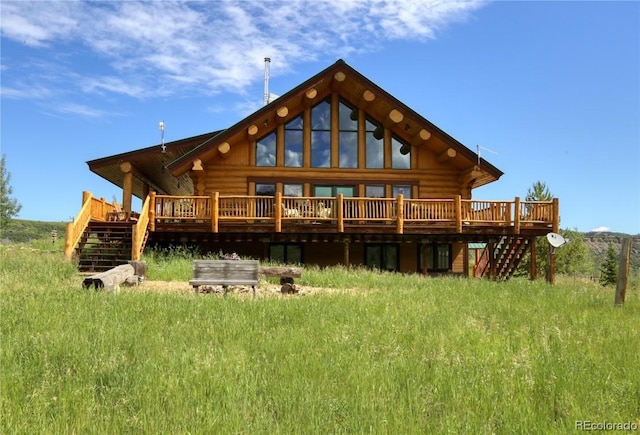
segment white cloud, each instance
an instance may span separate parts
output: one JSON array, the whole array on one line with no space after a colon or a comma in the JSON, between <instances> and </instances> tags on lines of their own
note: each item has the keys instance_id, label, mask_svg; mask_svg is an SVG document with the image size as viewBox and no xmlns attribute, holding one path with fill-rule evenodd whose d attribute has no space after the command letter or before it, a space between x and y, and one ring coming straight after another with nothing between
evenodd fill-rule
<instances>
[{"instance_id":1,"label":"white cloud","mask_svg":"<svg viewBox=\"0 0 640 435\"><path fill-rule=\"evenodd\" d=\"M593 232L606 232L610 231L610 228L605 226L603 226L590 230Z\"/></svg>"},{"instance_id":2,"label":"white cloud","mask_svg":"<svg viewBox=\"0 0 640 435\"><path fill-rule=\"evenodd\" d=\"M66 75L65 87L73 92L124 95L136 97L183 95L190 93L213 94L223 91L243 94L262 78L263 59L266 55L278 60L272 64L271 76L283 74L293 66L322 58L333 61L350 53L373 51L388 39L428 40L447 24L465 19L469 13L484 5L483 1L397 0L305 1L301 0L269 1L163 2L57 2L3 1L0 5L2 37L30 46L34 55L45 57L44 66L56 55L56 84L50 78L51 70L44 67L28 69L29 74L19 76L23 86L28 87L30 82L42 88L47 83L58 88ZM3 81L14 98L30 96L11 83L13 71L28 70L19 62L35 62L6 57L3 61ZM87 66L86 56L94 63Z\"/></svg>"},{"instance_id":3,"label":"white cloud","mask_svg":"<svg viewBox=\"0 0 640 435\"><path fill-rule=\"evenodd\" d=\"M98 110L89 106L73 103L66 103L58 106L58 112L65 114L69 114L78 115L82 117L89 118L99 118L103 117L106 113L102 110Z\"/></svg>"}]
</instances>

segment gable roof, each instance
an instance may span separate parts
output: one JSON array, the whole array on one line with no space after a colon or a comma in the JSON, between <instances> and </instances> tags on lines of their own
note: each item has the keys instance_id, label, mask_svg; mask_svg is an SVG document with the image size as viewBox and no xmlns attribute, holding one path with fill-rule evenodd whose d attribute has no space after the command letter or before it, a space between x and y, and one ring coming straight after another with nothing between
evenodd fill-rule
<instances>
[{"instance_id":1,"label":"gable roof","mask_svg":"<svg viewBox=\"0 0 640 435\"><path fill-rule=\"evenodd\" d=\"M193 160L198 159L205 161L216 153L217 147L221 144L247 143L247 129L252 126L259 130L253 136L258 138L271 131L278 122L286 122L300 115L300 112L286 110L290 107L298 107L302 105L314 105L326 98L332 91L336 91L354 105L359 106L363 101L365 91L374 96L374 103L365 100L367 116L394 129L394 133L414 145L429 147L435 154L445 152L449 148L453 148L462 159L455 159L459 168L471 170L480 164L472 187L476 187L498 180L504 173L448 134L407 106L340 59L335 63L237 123L220 133L214 139L195 147L167 165L167 169L176 176L182 175L192 167ZM396 125L387 119L392 113L402 120ZM424 141L417 133L426 130L431 137ZM277 117L282 113L286 113L282 120Z\"/></svg>"},{"instance_id":2,"label":"gable roof","mask_svg":"<svg viewBox=\"0 0 640 435\"><path fill-rule=\"evenodd\" d=\"M332 92L336 92L350 104L365 110L367 117L391 129L394 134L408 142L411 146L426 147L435 154L442 154L453 148L456 154L456 159L449 159L449 164L455 165L460 171L469 174L470 186L474 188L497 180L503 175L501 171L377 85L340 59L325 69L229 128L166 143L166 151L160 152L160 144L87 162L90 170L118 186L123 188L123 173L119 166L125 162L130 162L135 172L133 180L133 194L142 199L145 195L145 183L159 194L188 195L193 192L193 183L188 175L194 160L199 159L204 162L216 155L221 144L230 147L250 143L271 132L278 123L285 123L300 115L300 110L287 110L305 107L311 107L327 98Z\"/></svg>"},{"instance_id":3,"label":"gable roof","mask_svg":"<svg viewBox=\"0 0 640 435\"><path fill-rule=\"evenodd\" d=\"M133 194L141 199L145 197L144 182L159 194L188 195L193 192L193 183L188 175L184 174L176 176L167 171L166 166L195 148L215 138L222 131L215 131L196 136L166 143L164 153L160 144L103 158L92 160L87 162L90 170L118 186L123 188L123 173L119 165L125 162L131 163L136 173L133 182Z\"/></svg>"}]
</instances>

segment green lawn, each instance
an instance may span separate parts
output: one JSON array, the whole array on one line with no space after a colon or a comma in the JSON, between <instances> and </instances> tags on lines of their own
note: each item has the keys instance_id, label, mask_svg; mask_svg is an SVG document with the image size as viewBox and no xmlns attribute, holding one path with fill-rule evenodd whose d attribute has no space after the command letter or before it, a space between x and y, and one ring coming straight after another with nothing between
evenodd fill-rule
<instances>
[{"instance_id":1,"label":"green lawn","mask_svg":"<svg viewBox=\"0 0 640 435\"><path fill-rule=\"evenodd\" d=\"M556 286L522 280L499 283L470 280L405 276L341 268L304 270L300 285L346 290L337 292L315 292L307 296L245 298L125 289L116 294L83 290L73 265L64 261L60 253L0 247L0 321L2 345L0 359L0 432L10 434L57 433L265 433L392 433L574 433L577 421L640 424L640 291L630 287L624 308L613 308L613 289L560 277ZM165 272L180 280L189 280L188 257L171 262L149 257L149 276L158 280Z\"/></svg>"}]
</instances>

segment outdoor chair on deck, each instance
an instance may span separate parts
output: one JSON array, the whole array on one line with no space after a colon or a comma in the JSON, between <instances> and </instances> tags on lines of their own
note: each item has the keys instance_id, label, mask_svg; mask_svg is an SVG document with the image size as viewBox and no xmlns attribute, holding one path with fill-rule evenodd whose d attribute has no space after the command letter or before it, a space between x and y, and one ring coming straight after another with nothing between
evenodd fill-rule
<instances>
[{"instance_id":1,"label":"outdoor chair on deck","mask_svg":"<svg viewBox=\"0 0 640 435\"><path fill-rule=\"evenodd\" d=\"M107 213L107 220L110 221L125 221L126 219L126 212L123 211L120 205L117 201L113 201L112 206L113 204L114 210L112 211Z\"/></svg>"}]
</instances>

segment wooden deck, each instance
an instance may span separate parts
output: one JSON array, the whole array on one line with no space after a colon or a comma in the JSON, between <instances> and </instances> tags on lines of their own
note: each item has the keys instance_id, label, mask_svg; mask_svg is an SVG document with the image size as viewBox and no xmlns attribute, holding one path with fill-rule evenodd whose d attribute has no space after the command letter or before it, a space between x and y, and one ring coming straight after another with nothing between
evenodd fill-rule
<instances>
[{"instance_id":1,"label":"wooden deck","mask_svg":"<svg viewBox=\"0 0 640 435\"><path fill-rule=\"evenodd\" d=\"M404 199L401 195L396 198L309 197L260 196L174 196L152 195L149 210L149 231L195 231L204 232L249 231L257 233L331 233L436 234L543 234L558 230L558 201L539 202L521 201L517 198L511 201L464 200L459 197L448 199Z\"/></svg>"},{"instance_id":2,"label":"wooden deck","mask_svg":"<svg viewBox=\"0 0 640 435\"><path fill-rule=\"evenodd\" d=\"M465 200L460 197L441 199L406 199L401 195L395 198L335 197L285 197L279 194L272 196L222 196L217 193L207 196L174 196L150 194L144 201L140 213L120 213L103 200L94 199L89 192L84 192L82 209L76 219L67 225L65 254L70 258L90 222L108 222L117 219L121 225L132 225L132 260L139 260L148 234L206 233L213 236L234 234L283 236L301 234L314 234L337 237L389 236L400 238L432 236L463 241L479 241L506 235L538 236L559 230L559 203L557 199L550 201L522 201L516 197L513 201Z\"/></svg>"}]
</instances>

